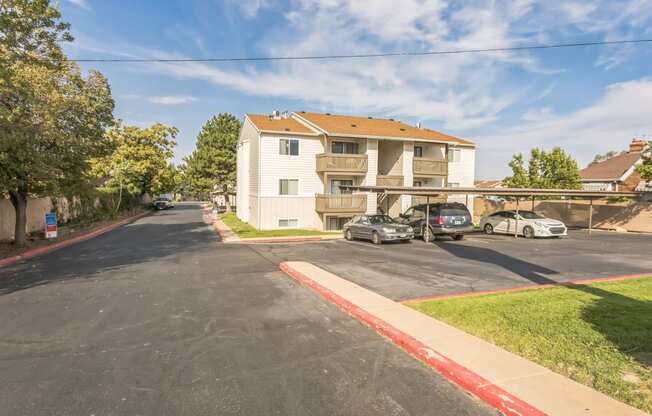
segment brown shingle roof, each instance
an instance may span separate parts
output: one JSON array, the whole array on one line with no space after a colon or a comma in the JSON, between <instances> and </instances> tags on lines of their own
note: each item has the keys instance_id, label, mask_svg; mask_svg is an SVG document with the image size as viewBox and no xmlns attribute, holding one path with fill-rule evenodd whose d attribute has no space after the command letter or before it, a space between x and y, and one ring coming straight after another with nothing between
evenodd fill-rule
<instances>
[{"instance_id":1,"label":"brown shingle roof","mask_svg":"<svg viewBox=\"0 0 652 416\"><path fill-rule=\"evenodd\" d=\"M397 138L432 141L457 144L463 145L474 146L474 143L435 131L430 129L414 127L401 122L390 119L384 119L368 117L363 117L306 112L302 111L294 114L313 124L332 136L363 136Z\"/></svg>"},{"instance_id":2,"label":"brown shingle roof","mask_svg":"<svg viewBox=\"0 0 652 416\"><path fill-rule=\"evenodd\" d=\"M317 135L318 133L297 121L291 117L275 119L266 115L250 114L246 114L246 117L261 131L270 132L289 133Z\"/></svg>"},{"instance_id":3,"label":"brown shingle roof","mask_svg":"<svg viewBox=\"0 0 652 416\"><path fill-rule=\"evenodd\" d=\"M613 157L604 161L591 165L579 172L583 180L616 180L622 177L624 173L636 163L641 157L641 153L626 153L621 155Z\"/></svg>"}]
</instances>

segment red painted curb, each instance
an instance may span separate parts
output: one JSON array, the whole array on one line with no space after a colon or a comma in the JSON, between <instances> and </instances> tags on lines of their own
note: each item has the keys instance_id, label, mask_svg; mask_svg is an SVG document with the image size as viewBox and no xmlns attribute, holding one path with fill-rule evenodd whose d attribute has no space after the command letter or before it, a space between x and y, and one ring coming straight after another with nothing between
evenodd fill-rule
<instances>
[{"instance_id":1,"label":"red painted curb","mask_svg":"<svg viewBox=\"0 0 652 416\"><path fill-rule=\"evenodd\" d=\"M601 278L592 278L571 280L563 282L537 285L528 285L519 287L498 289L473 292L460 292L444 295L427 296L409 299L400 301L404 304L409 304L435 300L442 300L454 298L459 298L472 297L495 294L511 293L529 290L550 288L559 287L569 287L577 285L584 285L594 283L619 281L647 277L652 277L652 271L648 273L633 274L627 275L609 276Z\"/></svg>"},{"instance_id":2,"label":"red painted curb","mask_svg":"<svg viewBox=\"0 0 652 416\"><path fill-rule=\"evenodd\" d=\"M314 290L327 300L334 304L351 316L361 321L373 329L378 333L386 337L413 356L436 370L443 376L457 385L508 416L542 416L546 414L531 405L516 397L470 370L440 354L419 341L322 286L300 272L290 267L285 261L280 264L280 269L302 284Z\"/></svg>"},{"instance_id":3,"label":"red painted curb","mask_svg":"<svg viewBox=\"0 0 652 416\"><path fill-rule=\"evenodd\" d=\"M84 241L105 233L126 224L150 214L150 210L145 212L109 225L105 226L84 234L46 246L33 249L14 256L8 257L0 260L0 267L15 263L19 261L31 258L54 251L59 249L79 242Z\"/></svg>"}]
</instances>

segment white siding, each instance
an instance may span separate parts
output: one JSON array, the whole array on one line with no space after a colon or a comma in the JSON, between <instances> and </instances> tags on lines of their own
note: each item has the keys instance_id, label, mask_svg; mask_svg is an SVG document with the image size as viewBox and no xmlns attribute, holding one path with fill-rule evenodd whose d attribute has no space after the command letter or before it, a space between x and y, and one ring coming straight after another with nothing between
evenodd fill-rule
<instances>
[{"instance_id":1,"label":"white siding","mask_svg":"<svg viewBox=\"0 0 652 416\"><path fill-rule=\"evenodd\" d=\"M236 208L238 217L244 221L249 222L252 216L250 200L250 195L257 190L257 179L256 175L257 157L253 150L257 149L258 136L258 132L249 120L246 117L240 133L237 155L237 163Z\"/></svg>"},{"instance_id":2,"label":"white siding","mask_svg":"<svg viewBox=\"0 0 652 416\"><path fill-rule=\"evenodd\" d=\"M474 187L475 173L475 149L473 148L460 147L460 162L449 162L449 170L448 183L459 183L460 187ZM459 195L457 196L449 196L448 200L458 202L465 203L466 199L465 195ZM473 212L473 196L469 196L469 202L468 207L471 212Z\"/></svg>"},{"instance_id":3,"label":"white siding","mask_svg":"<svg viewBox=\"0 0 652 416\"><path fill-rule=\"evenodd\" d=\"M278 219L298 219L298 228L322 228L321 220L315 210L315 194L324 192L324 187L320 178L316 171L316 155L325 151L319 137L269 135L265 134L260 137L260 172L259 176L260 186L258 194L259 200L259 219L256 223L256 227L262 229L278 229ZM299 156L279 154L279 139L299 139ZM279 195L279 179L298 179L298 195Z\"/></svg>"},{"instance_id":4,"label":"white siding","mask_svg":"<svg viewBox=\"0 0 652 416\"><path fill-rule=\"evenodd\" d=\"M413 186L413 168L414 146L414 142L404 142L402 148L403 146L403 157L402 155L403 163L402 174L404 177L404 186ZM402 195L400 205L402 213L411 206L412 198L410 195Z\"/></svg>"},{"instance_id":5,"label":"white siding","mask_svg":"<svg viewBox=\"0 0 652 416\"><path fill-rule=\"evenodd\" d=\"M378 140L374 139L368 139L366 145L366 152L368 159L368 170L363 183L368 186L375 186L376 184L378 168ZM377 214L377 193L367 193L367 214Z\"/></svg>"}]
</instances>

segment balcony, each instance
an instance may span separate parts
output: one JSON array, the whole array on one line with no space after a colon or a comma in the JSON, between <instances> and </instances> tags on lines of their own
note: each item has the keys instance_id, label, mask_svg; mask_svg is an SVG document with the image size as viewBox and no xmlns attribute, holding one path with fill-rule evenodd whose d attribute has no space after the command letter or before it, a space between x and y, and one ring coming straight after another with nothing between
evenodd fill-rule
<instances>
[{"instance_id":1,"label":"balcony","mask_svg":"<svg viewBox=\"0 0 652 416\"><path fill-rule=\"evenodd\" d=\"M428 200L428 198L424 196L412 196L411 200L411 204L414 205L426 204ZM443 203L447 202L447 198L446 196L442 196L434 197L434 196L429 198L429 202L430 204L439 203Z\"/></svg>"},{"instance_id":2,"label":"balcony","mask_svg":"<svg viewBox=\"0 0 652 416\"><path fill-rule=\"evenodd\" d=\"M316 194L316 211L320 213L362 213L366 212L367 206L367 198L366 194Z\"/></svg>"},{"instance_id":3,"label":"balcony","mask_svg":"<svg viewBox=\"0 0 652 416\"><path fill-rule=\"evenodd\" d=\"M415 157L413 160L413 175L416 177L446 176L448 175L448 162L445 160L439 160L427 158L419 158Z\"/></svg>"},{"instance_id":4,"label":"balcony","mask_svg":"<svg viewBox=\"0 0 652 416\"><path fill-rule=\"evenodd\" d=\"M376 182L376 186L404 186L404 177L397 175L377 175Z\"/></svg>"},{"instance_id":5,"label":"balcony","mask_svg":"<svg viewBox=\"0 0 652 416\"><path fill-rule=\"evenodd\" d=\"M366 175L368 168L368 158L366 154L343 154L324 153L316 155L316 171L320 173L324 172L333 173L337 173L353 175Z\"/></svg>"}]
</instances>

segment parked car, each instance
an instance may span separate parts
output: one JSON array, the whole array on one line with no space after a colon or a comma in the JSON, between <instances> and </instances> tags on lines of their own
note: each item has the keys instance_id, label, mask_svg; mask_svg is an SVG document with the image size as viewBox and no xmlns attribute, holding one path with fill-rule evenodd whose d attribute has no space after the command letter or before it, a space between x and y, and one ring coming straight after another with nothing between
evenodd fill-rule
<instances>
[{"instance_id":1,"label":"parked car","mask_svg":"<svg viewBox=\"0 0 652 416\"><path fill-rule=\"evenodd\" d=\"M519 211L518 224L518 230L517 234L527 238L542 237L558 237L567 235L567 228L563 222L557 220L544 217L532 211ZM514 235L517 224L515 211L499 211L482 218L480 224L481 229L487 234L499 233L510 234Z\"/></svg>"},{"instance_id":2,"label":"parked car","mask_svg":"<svg viewBox=\"0 0 652 416\"><path fill-rule=\"evenodd\" d=\"M414 231L412 227L396 223L392 218L386 215L360 215L353 218L345 224L343 230L346 240L359 239L371 240L375 244L381 244L388 241L396 241L407 242L414 238Z\"/></svg>"},{"instance_id":3,"label":"parked car","mask_svg":"<svg viewBox=\"0 0 652 416\"><path fill-rule=\"evenodd\" d=\"M153 205L155 209L160 210L168 209L170 208L174 208L174 204L172 200L168 198L164 197L160 197L153 201Z\"/></svg>"},{"instance_id":4,"label":"parked car","mask_svg":"<svg viewBox=\"0 0 652 416\"><path fill-rule=\"evenodd\" d=\"M436 236L448 235L457 240L463 239L465 234L473 231L472 217L468 209L464 204L450 202L448 203L433 203L429 205L429 218L428 222L430 230L430 241ZM423 237L426 229L426 219L427 204L421 204L412 207L407 210L396 219L397 222L411 226L415 232L415 236Z\"/></svg>"}]
</instances>

